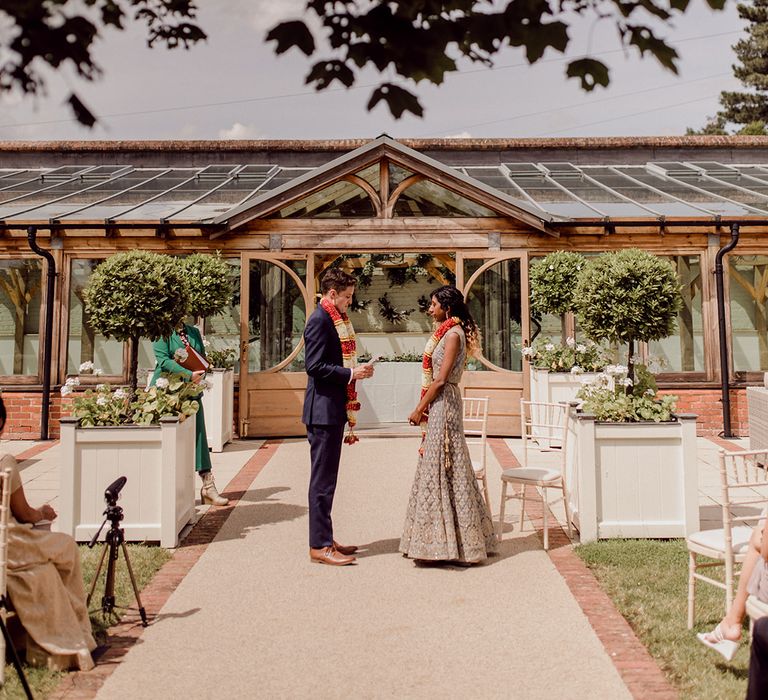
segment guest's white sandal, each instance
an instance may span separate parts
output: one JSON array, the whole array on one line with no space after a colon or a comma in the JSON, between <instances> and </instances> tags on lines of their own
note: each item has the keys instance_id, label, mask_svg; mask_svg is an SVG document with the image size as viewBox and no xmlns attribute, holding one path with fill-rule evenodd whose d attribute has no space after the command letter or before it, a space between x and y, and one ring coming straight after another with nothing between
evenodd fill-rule
<instances>
[{"instance_id":1,"label":"guest's white sandal","mask_svg":"<svg viewBox=\"0 0 768 700\"><path fill-rule=\"evenodd\" d=\"M701 643L719 653L730 663L737 650L741 641L727 640L719 623L710 633L698 633L697 637Z\"/></svg>"}]
</instances>

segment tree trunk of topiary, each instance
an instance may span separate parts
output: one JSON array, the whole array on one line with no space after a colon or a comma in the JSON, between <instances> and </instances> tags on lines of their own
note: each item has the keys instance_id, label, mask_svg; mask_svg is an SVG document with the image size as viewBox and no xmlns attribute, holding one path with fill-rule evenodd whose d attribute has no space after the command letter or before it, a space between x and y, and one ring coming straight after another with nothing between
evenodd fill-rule
<instances>
[{"instance_id":1,"label":"tree trunk of topiary","mask_svg":"<svg viewBox=\"0 0 768 700\"><path fill-rule=\"evenodd\" d=\"M567 330L566 323L566 317L565 313L560 315L561 325L561 343L564 345L566 341L566 334Z\"/></svg>"},{"instance_id":2,"label":"tree trunk of topiary","mask_svg":"<svg viewBox=\"0 0 768 700\"><path fill-rule=\"evenodd\" d=\"M633 385L629 385L625 388L627 394L631 394L633 389L634 379L634 366L633 362L634 348L634 339L630 338L628 341L628 357L627 366L628 370L627 377L632 381Z\"/></svg>"},{"instance_id":3,"label":"tree trunk of topiary","mask_svg":"<svg viewBox=\"0 0 768 700\"><path fill-rule=\"evenodd\" d=\"M136 337L131 340L130 345L129 372L128 376L131 396L130 397L133 401L137 390L138 355L139 351L139 338Z\"/></svg>"}]
</instances>

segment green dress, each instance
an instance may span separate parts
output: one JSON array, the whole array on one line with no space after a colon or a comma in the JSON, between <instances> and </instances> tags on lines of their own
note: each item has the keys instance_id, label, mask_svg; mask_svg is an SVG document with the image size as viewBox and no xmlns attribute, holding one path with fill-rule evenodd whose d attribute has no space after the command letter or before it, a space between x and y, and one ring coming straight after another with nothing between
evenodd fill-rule
<instances>
[{"instance_id":1,"label":"green dress","mask_svg":"<svg viewBox=\"0 0 768 700\"><path fill-rule=\"evenodd\" d=\"M156 366L151 381L151 386L155 384L161 373L176 373L181 374L191 379L193 373L179 364L174 359L175 351L186 347L178 334L175 330L169 337L156 340L152 345L156 360ZM199 402L199 408L196 414L196 436L195 467L197 472L211 471L211 463L208 446L202 402ZM184 323L184 329L186 333L191 347L205 357L204 347L201 335L196 327Z\"/></svg>"}]
</instances>

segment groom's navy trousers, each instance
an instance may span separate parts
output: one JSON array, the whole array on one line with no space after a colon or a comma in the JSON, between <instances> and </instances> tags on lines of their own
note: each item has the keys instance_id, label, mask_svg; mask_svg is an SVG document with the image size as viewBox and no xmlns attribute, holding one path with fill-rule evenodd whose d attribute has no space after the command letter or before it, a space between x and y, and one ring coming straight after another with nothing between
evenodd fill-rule
<instances>
[{"instance_id":1,"label":"groom's navy trousers","mask_svg":"<svg viewBox=\"0 0 768 700\"><path fill-rule=\"evenodd\" d=\"M309 544L311 548L320 548L333 545L333 533L331 513L336 486L346 415L346 392L350 377L350 369L344 368L340 342L338 334L328 313L319 306L309 318L304 332L305 348L305 363L308 379L301 421L306 425L311 455L311 471L308 496L309 514Z\"/></svg>"}]
</instances>

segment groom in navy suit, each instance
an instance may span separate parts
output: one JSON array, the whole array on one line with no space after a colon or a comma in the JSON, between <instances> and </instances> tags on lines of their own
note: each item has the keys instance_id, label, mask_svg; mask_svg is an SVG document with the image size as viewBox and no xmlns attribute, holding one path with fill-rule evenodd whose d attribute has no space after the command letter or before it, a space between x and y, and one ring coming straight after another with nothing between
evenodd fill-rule
<instances>
[{"instance_id":1,"label":"groom in navy suit","mask_svg":"<svg viewBox=\"0 0 768 700\"><path fill-rule=\"evenodd\" d=\"M358 547L341 545L333 539L331 512L337 480L344 430L347 419L347 386L354 380L359 380L373 376L373 366L366 364L353 367L344 367L341 340L330 314L323 305L343 316L352 300L356 279L340 269L331 268L321 280L322 301L309 318L304 331L306 372L308 379L301 421L306 425L311 454L311 473L309 487L309 533L310 559L315 562L343 567L356 561L353 555Z\"/></svg>"}]
</instances>

